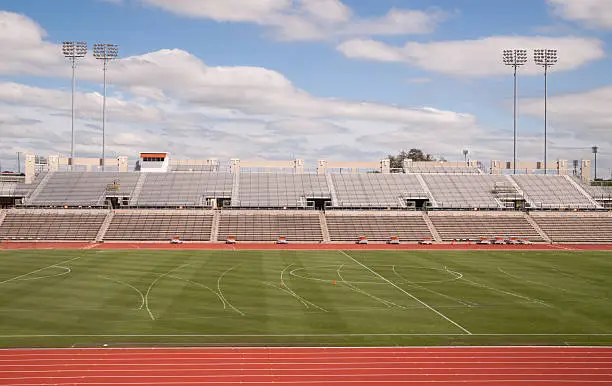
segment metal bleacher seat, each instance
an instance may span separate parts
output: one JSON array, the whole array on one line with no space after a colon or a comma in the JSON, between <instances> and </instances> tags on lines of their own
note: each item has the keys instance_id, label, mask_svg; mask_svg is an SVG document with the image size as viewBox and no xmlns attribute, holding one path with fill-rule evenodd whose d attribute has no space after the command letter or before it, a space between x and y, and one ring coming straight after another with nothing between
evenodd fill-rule
<instances>
[{"instance_id":1,"label":"metal bleacher seat","mask_svg":"<svg viewBox=\"0 0 612 386\"><path fill-rule=\"evenodd\" d=\"M63 172L54 172L39 193L28 202L29 205L38 206L103 206L104 204L107 185L115 183L119 184L119 189L116 193L122 192L128 197L134 188L139 177L139 173L133 172L119 173Z\"/></svg>"},{"instance_id":2,"label":"metal bleacher seat","mask_svg":"<svg viewBox=\"0 0 612 386\"><path fill-rule=\"evenodd\" d=\"M156 207L160 207L169 206L173 207L182 206L189 207L206 206L205 198L231 197L232 187L232 175L228 173L205 173L175 172L173 173L148 173L144 184L136 202L131 206Z\"/></svg>"},{"instance_id":3,"label":"metal bleacher seat","mask_svg":"<svg viewBox=\"0 0 612 386\"><path fill-rule=\"evenodd\" d=\"M126 241L130 240L139 241L169 241L174 237L178 237L183 240L188 241L210 241L213 217L212 213L185 211L175 211L169 210L151 211L147 210L133 211L131 210L127 212L116 212L104 237L104 240L115 241Z\"/></svg>"},{"instance_id":4,"label":"metal bleacher seat","mask_svg":"<svg viewBox=\"0 0 612 386\"><path fill-rule=\"evenodd\" d=\"M440 212L436 213L430 213L429 217L443 241L447 241L459 239L477 239L481 237L493 238L496 237L513 237L525 239L532 241L542 241L541 237L524 216L523 213L491 213L481 212L477 213L471 212Z\"/></svg>"},{"instance_id":5,"label":"metal bleacher seat","mask_svg":"<svg viewBox=\"0 0 612 386\"><path fill-rule=\"evenodd\" d=\"M396 173L392 174L371 173L363 174L351 174L333 173L332 178L338 199L338 206L349 208L406 208L406 199L411 197L416 198L426 198L427 194L419 182L418 178L413 175Z\"/></svg>"},{"instance_id":6,"label":"metal bleacher seat","mask_svg":"<svg viewBox=\"0 0 612 386\"><path fill-rule=\"evenodd\" d=\"M324 198L329 199L331 195L325 176L312 174L239 173L239 200L232 202L232 206L236 207L251 208L301 208L306 207L306 200L309 198Z\"/></svg>"},{"instance_id":7,"label":"metal bleacher seat","mask_svg":"<svg viewBox=\"0 0 612 386\"><path fill-rule=\"evenodd\" d=\"M350 242L355 242L361 237L366 237L368 241L379 242L386 242L392 237L398 237L400 242L413 242L433 237L427 225L422 216L405 213L367 212L328 211L326 214L326 219L331 241Z\"/></svg>"},{"instance_id":8,"label":"metal bleacher seat","mask_svg":"<svg viewBox=\"0 0 612 386\"><path fill-rule=\"evenodd\" d=\"M0 226L0 240L36 240L93 241L106 217L107 212L103 211L94 212L74 210L76 211L39 212L9 212Z\"/></svg>"},{"instance_id":9,"label":"metal bleacher seat","mask_svg":"<svg viewBox=\"0 0 612 386\"><path fill-rule=\"evenodd\" d=\"M502 176L484 175L465 175L443 174L424 174L423 178L437 203L437 207L442 208L452 208L456 209L479 208L496 209L502 207L492 192L497 184L507 182L506 178Z\"/></svg>"},{"instance_id":10,"label":"metal bleacher seat","mask_svg":"<svg viewBox=\"0 0 612 386\"><path fill-rule=\"evenodd\" d=\"M554 209L571 208L594 209L596 207L591 200L576 188L565 176L551 175L513 175L512 177L535 205L539 209Z\"/></svg>"},{"instance_id":11,"label":"metal bleacher seat","mask_svg":"<svg viewBox=\"0 0 612 386\"><path fill-rule=\"evenodd\" d=\"M564 242L569 243L578 242L601 243L612 243L612 213L586 213L582 212L574 213L533 213L532 217L544 232L550 237L553 242Z\"/></svg>"},{"instance_id":12,"label":"metal bleacher seat","mask_svg":"<svg viewBox=\"0 0 612 386\"><path fill-rule=\"evenodd\" d=\"M267 242L276 241L280 237L285 237L288 242L319 242L323 240L322 232L318 213L313 211L252 211L235 211L223 212L220 217L218 239L225 240L229 237L235 237L238 242L243 241Z\"/></svg>"}]
</instances>

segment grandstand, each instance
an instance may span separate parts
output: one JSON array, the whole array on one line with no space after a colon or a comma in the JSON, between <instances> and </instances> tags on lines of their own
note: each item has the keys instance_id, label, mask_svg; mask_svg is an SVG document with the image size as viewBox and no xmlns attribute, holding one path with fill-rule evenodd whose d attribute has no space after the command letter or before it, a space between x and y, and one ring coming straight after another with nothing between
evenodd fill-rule
<instances>
[{"instance_id":1,"label":"grandstand","mask_svg":"<svg viewBox=\"0 0 612 386\"><path fill-rule=\"evenodd\" d=\"M223 171L215 159L172 162L165 153L141 153L142 169L136 172L120 171L103 172L41 170L33 177L26 172L25 181L1 181L0 199L6 209L0 216L0 239L18 240L144 241L167 242L174 237L196 242L223 242L229 237L248 242L275 242L281 237L290 242L354 242L363 237L372 242L388 242L392 237L407 243L431 238L439 242L486 237L525 238L535 242L610 242L612 217L604 211L612 205L610 188L590 186L585 180L570 176L560 169L558 174L532 174L516 175L486 174L473 163L407 163L402 173L391 172L388 162L330 163L321 160L316 171L304 171L302 161L249 162L232 159L232 169ZM163 161L149 154L163 155Z\"/></svg>"}]
</instances>

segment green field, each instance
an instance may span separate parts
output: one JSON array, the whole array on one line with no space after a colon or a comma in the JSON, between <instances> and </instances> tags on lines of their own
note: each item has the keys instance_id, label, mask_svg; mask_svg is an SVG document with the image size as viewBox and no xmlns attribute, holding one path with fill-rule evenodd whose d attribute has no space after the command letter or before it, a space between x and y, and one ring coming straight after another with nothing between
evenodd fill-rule
<instances>
[{"instance_id":1,"label":"green field","mask_svg":"<svg viewBox=\"0 0 612 386\"><path fill-rule=\"evenodd\" d=\"M127 250L31 250L27 251L0 251L0 347L53 347L183 345L482 345L545 344L612 345L612 253L606 252L384 251L161 251Z\"/></svg>"}]
</instances>

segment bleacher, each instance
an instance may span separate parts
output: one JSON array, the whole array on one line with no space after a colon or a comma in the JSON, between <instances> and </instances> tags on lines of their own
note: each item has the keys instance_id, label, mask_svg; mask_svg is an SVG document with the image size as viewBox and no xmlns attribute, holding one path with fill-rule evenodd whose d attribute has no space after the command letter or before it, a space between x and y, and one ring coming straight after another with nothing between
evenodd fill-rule
<instances>
[{"instance_id":1,"label":"bleacher","mask_svg":"<svg viewBox=\"0 0 612 386\"><path fill-rule=\"evenodd\" d=\"M237 211L222 211L219 223L218 240L223 241L230 237L235 237L238 242L243 241L264 242L277 241L279 237L286 237L288 242L322 242L323 238L318 212L311 211Z\"/></svg>"},{"instance_id":2,"label":"bleacher","mask_svg":"<svg viewBox=\"0 0 612 386\"><path fill-rule=\"evenodd\" d=\"M356 174L332 174L332 179L338 199L338 207L349 208L403 208L407 207L406 201L411 198L416 199L424 199L428 197L426 192L416 176L401 173L387 174L376 173Z\"/></svg>"},{"instance_id":3,"label":"bleacher","mask_svg":"<svg viewBox=\"0 0 612 386\"><path fill-rule=\"evenodd\" d=\"M441 212L435 213L431 212L429 216L431 221L435 227L443 241L448 241L460 239L478 239L482 237L488 238L503 237L507 238L514 237L524 239L531 241L542 241L542 238L525 217L523 213L499 213L491 214L484 212Z\"/></svg>"},{"instance_id":4,"label":"bleacher","mask_svg":"<svg viewBox=\"0 0 612 386\"><path fill-rule=\"evenodd\" d=\"M50 177L40 188L36 195L31 197L27 203L32 206L66 206L75 207L79 206L88 207L104 206L107 186L116 183L118 189L113 193L129 196L134 188L140 174L135 172L121 173L61 172L55 172ZM38 179L40 184L46 175L41 175Z\"/></svg>"},{"instance_id":5,"label":"bleacher","mask_svg":"<svg viewBox=\"0 0 612 386\"><path fill-rule=\"evenodd\" d=\"M595 209L597 206L586 196L575 187L565 176L551 175L513 175L512 177L517 183L523 191L531 200L537 209L559 209L568 208Z\"/></svg>"},{"instance_id":6,"label":"bleacher","mask_svg":"<svg viewBox=\"0 0 612 386\"><path fill-rule=\"evenodd\" d=\"M26 241L49 240L76 241L93 241L106 217L107 212L103 211L94 211L80 210L67 211L63 210L55 211L21 211L9 210L6 215L3 222L0 225L0 240L19 240Z\"/></svg>"},{"instance_id":7,"label":"bleacher","mask_svg":"<svg viewBox=\"0 0 612 386\"><path fill-rule=\"evenodd\" d=\"M553 242L558 242L571 243L578 242L582 243L586 242L595 243L612 243L612 213L541 213L543 214L533 213L532 217L541 229L550 237Z\"/></svg>"},{"instance_id":8,"label":"bleacher","mask_svg":"<svg viewBox=\"0 0 612 386\"><path fill-rule=\"evenodd\" d=\"M116 241L126 240L141 241L169 241L175 237L188 241L210 241L213 217L212 212L192 211L166 211L162 210L156 211L145 210L139 211L130 210L125 212L121 211L116 211L103 240Z\"/></svg>"},{"instance_id":9,"label":"bleacher","mask_svg":"<svg viewBox=\"0 0 612 386\"><path fill-rule=\"evenodd\" d=\"M307 206L307 199L330 199L330 191L325 176L313 174L239 173L239 193L237 198L232 200L232 207L253 208L303 208Z\"/></svg>"},{"instance_id":10,"label":"bleacher","mask_svg":"<svg viewBox=\"0 0 612 386\"><path fill-rule=\"evenodd\" d=\"M481 175L463 175L425 174L423 178L434 198L436 202L436 207L440 208L455 209L467 209L478 208L497 209L504 206L497 200L493 191L497 184L507 183L509 181L503 176Z\"/></svg>"},{"instance_id":11,"label":"bleacher","mask_svg":"<svg viewBox=\"0 0 612 386\"><path fill-rule=\"evenodd\" d=\"M398 237L400 242L413 242L433 237L421 214L385 212L378 213L358 212L347 212L343 211L337 212L331 211L326 213L326 219L331 241L344 242L355 242L361 237L366 237L368 241L381 242L387 242L392 237Z\"/></svg>"},{"instance_id":12,"label":"bleacher","mask_svg":"<svg viewBox=\"0 0 612 386\"><path fill-rule=\"evenodd\" d=\"M150 207L176 207L180 206L189 207L199 207L206 206L206 198L230 198L232 190L232 175L225 173L177 173L147 173L145 182L136 200L131 206Z\"/></svg>"}]
</instances>

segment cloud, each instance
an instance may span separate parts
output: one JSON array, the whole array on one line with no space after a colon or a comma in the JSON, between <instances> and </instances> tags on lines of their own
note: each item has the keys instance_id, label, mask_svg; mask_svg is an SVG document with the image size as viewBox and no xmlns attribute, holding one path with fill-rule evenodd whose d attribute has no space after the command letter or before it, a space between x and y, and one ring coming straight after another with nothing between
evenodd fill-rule
<instances>
[{"instance_id":1,"label":"cloud","mask_svg":"<svg viewBox=\"0 0 612 386\"><path fill-rule=\"evenodd\" d=\"M431 78L423 77L418 77L416 78L411 78L406 81L409 84L423 84L432 82L432 80Z\"/></svg>"},{"instance_id":2,"label":"cloud","mask_svg":"<svg viewBox=\"0 0 612 386\"><path fill-rule=\"evenodd\" d=\"M612 2L609 0L547 0L554 14L564 19L582 24L593 28L612 29Z\"/></svg>"},{"instance_id":3,"label":"cloud","mask_svg":"<svg viewBox=\"0 0 612 386\"><path fill-rule=\"evenodd\" d=\"M355 39L344 42L336 48L348 58L385 62L395 62L404 63L434 72L458 76L480 77L507 74L509 70L503 66L501 60L502 49L509 49L520 48L532 51L537 48L546 47L558 49L560 60L555 70L561 71L574 70L590 62L605 57L603 42L597 39L576 37L542 37L512 36L495 36L475 40L453 41L445 41L426 43L407 42L404 46L394 46L381 42L369 39ZM537 75L540 71L530 58L530 62L521 71L524 75Z\"/></svg>"},{"instance_id":4,"label":"cloud","mask_svg":"<svg viewBox=\"0 0 612 386\"><path fill-rule=\"evenodd\" d=\"M391 9L383 16L364 18L358 16L340 0L204 0L141 0L146 4L185 17L207 19L223 22L248 22L267 27L269 35L282 40L319 40L337 37L362 36L422 34L432 32L437 25L447 17L446 13L438 9L420 10Z\"/></svg>"}]
</instances>

